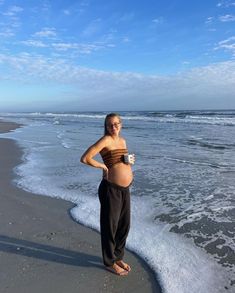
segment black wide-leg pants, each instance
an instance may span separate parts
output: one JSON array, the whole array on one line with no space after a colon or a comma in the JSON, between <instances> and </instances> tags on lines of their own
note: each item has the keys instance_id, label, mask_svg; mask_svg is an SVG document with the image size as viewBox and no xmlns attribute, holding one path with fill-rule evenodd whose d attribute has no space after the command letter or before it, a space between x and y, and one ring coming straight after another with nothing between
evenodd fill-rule
<instances>
[{"instance_id":1,"label":"black wide-leg pants","mask_svg":"<svg viewBox=\"0 0 235 293\"><path fill-rule=\"evenodd\" d=\"M98 191L101 206L100 215L101 241L103 261L106 266L112 266L114 262L123 258L126 241L130 227L130 194L129 187L123 187L115 184L103 179L100 184Z\"/></svg>"}]
</instances>

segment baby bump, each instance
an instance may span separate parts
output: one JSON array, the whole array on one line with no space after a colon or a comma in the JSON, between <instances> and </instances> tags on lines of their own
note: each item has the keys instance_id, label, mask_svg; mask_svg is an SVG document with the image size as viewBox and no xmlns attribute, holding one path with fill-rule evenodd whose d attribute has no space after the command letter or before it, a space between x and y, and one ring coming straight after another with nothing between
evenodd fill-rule
<instances>
[{"instance_id":1,"label":"baby bump","mask_svg":"<svg viewBox=\"0 0 235 293\"><path fill-rule=\"evenodd\" d=\"M110 168L108 174L108 181L112 182L121 186L123 186L125 187L130 185L133 179L133 174L131 168L131 166L123 163L119 163Z\"/></svg>"}]
</instances>

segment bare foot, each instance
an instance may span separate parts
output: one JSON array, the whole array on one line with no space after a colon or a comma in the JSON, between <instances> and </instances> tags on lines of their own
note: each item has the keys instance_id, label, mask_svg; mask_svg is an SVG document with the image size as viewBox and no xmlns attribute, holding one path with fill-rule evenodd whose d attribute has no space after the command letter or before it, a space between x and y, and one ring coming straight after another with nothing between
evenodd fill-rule
<instances>
[{"instance_id":1,"label":"bare foot","mask_svg":"<svg viewBox=\"0 0 235 293\"><path fill-rule=\"evenodd\" d=\"M131 267L126 263L121 260L120 261L116 261L116 264L120 267L127 271L128 272L132 271L131 270Z\"/></svg>"},{"instance_id":2,"label":"bare foot","mask_svg":"<svg viewBox=\"0 0 235 293\"><path fill-rule=\"evenodd\" d=\"M128 274L128 271L118 265L118 264L115 263L111 266L107 266L106 269L115 274L120 276L124 276Z\"/></svg>"}]
</instances>

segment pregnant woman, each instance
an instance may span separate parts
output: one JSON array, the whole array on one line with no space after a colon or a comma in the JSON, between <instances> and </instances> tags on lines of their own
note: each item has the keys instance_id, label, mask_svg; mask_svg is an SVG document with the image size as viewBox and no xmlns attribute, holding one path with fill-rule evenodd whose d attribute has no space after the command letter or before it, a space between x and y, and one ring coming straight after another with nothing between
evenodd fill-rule
<instances>
[{"instance_id":1,"label":"pregnant woman","mask_svg":"<svg viewBox=\"0 0 235 293\"><path fill-rule=\"evenodd\" d=\"M103 170L103 178L100 184L98 192L101 206L100 215L101 242L102 248L103 262L107 269L120 276L127 275L131 269L129 265L123 261L124 250L130 226L130 195L129 186L131 185L133 178L131 167L135 159L133 154L128 156L128 152L125 139L120 136L122 125L121 117L115 113L111 113L106 116L104 124L104 135L95 143L87 149L81 158L81 162L83 163ZM99 153L103 160L103 164L93 158Z\"/></svg>"}]
</instances>

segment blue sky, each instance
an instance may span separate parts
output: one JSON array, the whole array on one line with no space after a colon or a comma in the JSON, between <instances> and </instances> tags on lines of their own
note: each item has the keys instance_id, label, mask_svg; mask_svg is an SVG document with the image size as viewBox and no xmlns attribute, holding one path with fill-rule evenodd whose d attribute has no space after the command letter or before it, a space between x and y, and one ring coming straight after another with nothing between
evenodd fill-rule
<instances>
[{"instance_id":1,"label":"blue sky","mask_svg":"<svg viewBox=\"0 0 235 293\"><path fill-rule=\"evenodd\" d=\"M235 108L235 0L227 1L208 0L204 1L174 0L170 1L158 0L135 1L131 0L85 0L81 1L63 0L46 1L22 0L0 0L0 111L43 111L116 110L137 110L212 109L226 109Z\"/></svg>"}]
</instances>

